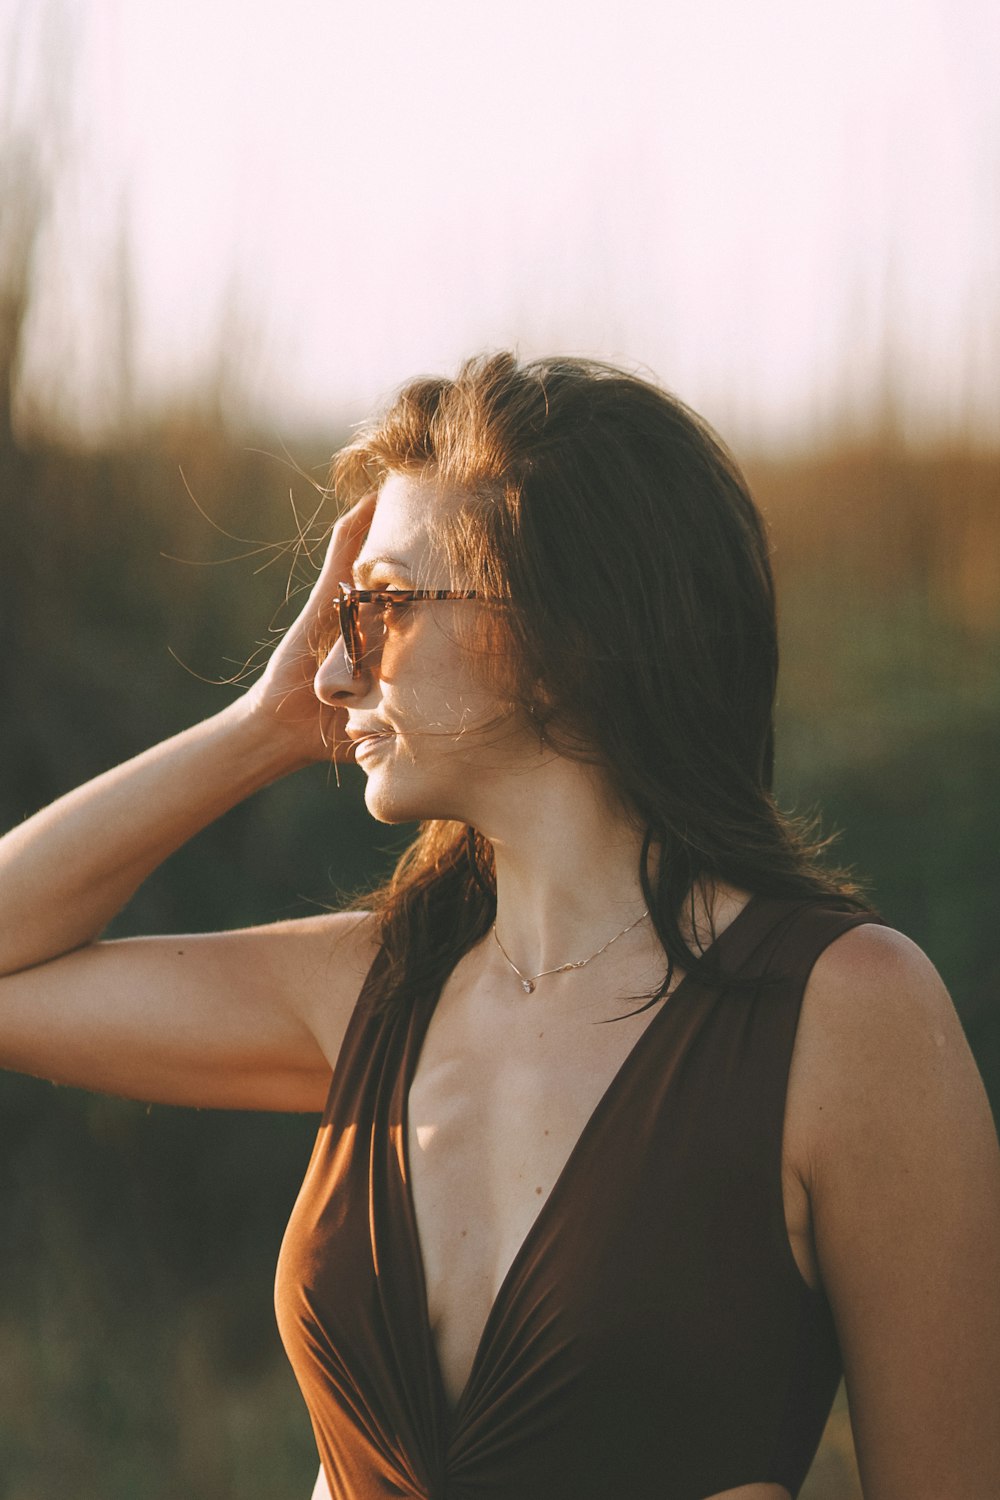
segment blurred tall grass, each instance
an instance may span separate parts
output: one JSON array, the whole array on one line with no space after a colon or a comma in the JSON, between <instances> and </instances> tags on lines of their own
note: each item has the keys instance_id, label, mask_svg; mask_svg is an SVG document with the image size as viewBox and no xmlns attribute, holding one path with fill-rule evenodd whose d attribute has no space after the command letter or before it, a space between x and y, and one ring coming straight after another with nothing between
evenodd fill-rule
<instances>
[{"instance_id":1,"label":"blurred tall grass","mask_svg":"<svg viewBox=\"0 0 1000 1500\"><path fill-rule=\"evenodd\" d=\"M71 1489L78 1500L306 1500L316 1465L309 1427L272 1323L270 1287L279 1239L307 1158L316 1122L144 1108L6 1075L0 1081L0 1498L54 1500ZM995 1105L1000 1101L1000 794L997 771L1000 742L1000 471L997 454L966 440L913 450L890 421L861 434L845 430L808 451L747 459L751 481L771 525L782 606L783 669L779 728L779 800L802 811L819 803L843 834L837 857L856 864L884 915L926 947L951 987ZM280 547L315 505L335 433L301 441L291 465L275 442L229 431L222 392L185 410L153 416L95 448L58 441L19 406L20 347L31 293L31 223L0 244L0 825L9 827L69 787L221 706L239 689L226 683L291 614L295 590L310 578L309 556ZM343 772L341 788L322 767L267 790L204 833L147 882L113 932L211 929L305 913L370 879L390 861L402 837L370 823L363 809L357 772ZM841 1401L805 1491L805 1500L857 1500L848 1417Z\"/></svg>"}]
</instances>

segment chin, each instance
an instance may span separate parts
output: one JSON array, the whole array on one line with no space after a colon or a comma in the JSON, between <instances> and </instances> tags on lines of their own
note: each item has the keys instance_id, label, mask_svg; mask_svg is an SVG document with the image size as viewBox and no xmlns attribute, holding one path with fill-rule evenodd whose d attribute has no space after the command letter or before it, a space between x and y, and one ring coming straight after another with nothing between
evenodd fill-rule
<instances>
[{"instance_id":1,"label":"chin","mask_svg":"<svg viewBox=\"0 0 1000 1500\"><path fill-rule=\"evenodd\" d=\"M428 820L455 820L466 821L465 815L449 809L452 799L443 791L434 792L429 786L406 785L401 779L382 775L375 771L368 775L365 790L365 803L368 811L376 821L389 825L395 825Z\"/></svg>"}]
</instances>

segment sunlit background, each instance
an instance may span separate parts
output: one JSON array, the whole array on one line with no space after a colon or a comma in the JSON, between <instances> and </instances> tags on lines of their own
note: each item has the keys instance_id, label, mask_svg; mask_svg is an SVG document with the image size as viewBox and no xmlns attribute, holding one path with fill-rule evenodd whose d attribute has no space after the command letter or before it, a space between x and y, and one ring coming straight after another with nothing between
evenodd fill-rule
<instances>
[{"instance_id":1,"label":"sunlit background","mask_svg":"<svg viewBox=\"0 0 1000 1500\"><path fill-rule=\"evenodd\" d=\"M0 828L11 826L67 788L224 705L257 667L313 575L330 508L313 517L331 450L396 384L489 346L598 355L653 374L702 412L737 449L771 528L781 604L783 669L778 721L778 798L786 808L820 807L884 916L924 946L949 984L996 1109L1000 1090L1000 10L989 0L699 0L477 4L477 0L0 0ZM316 1121L146 1108L0 1076L0 1496L10 1499L147 1500L308 1500L317 1461L307 1419L275 1332L269 1295L278 1243L307 1158ZM271 788L205 831L142 888L113 933L212 929L304 913L376 877L405 839L366 818L357 773L314 768ZM801 1500L861 1500L843 1393Z\"/></svg>"},{"instance_id":2,"label":"sunlit background","mask_svg":"<svg viewBox=\"0 0 1000 1500\"><path fill-rule=\"evenodd\" d=\"M783 439L869 412L891 386L910 430L925 436L960 427L996 434L1000 399L1000 9L986 0L850 0L804 6L789 0L621 0L509 0L501 6L462 0L264 3L260 0L8 0L2 12L8 136L33 151L42 122L45 204L25 365L27 392L89 431L105 431L127 408L184 395L226 366L253 416L288 430L355 419L408 374L451 367L468 350L515 343L527 353L563 348L646 366L738 439ZM119 388L124 338L129 361L127 390Z\"/></svg>"}]
</instances>

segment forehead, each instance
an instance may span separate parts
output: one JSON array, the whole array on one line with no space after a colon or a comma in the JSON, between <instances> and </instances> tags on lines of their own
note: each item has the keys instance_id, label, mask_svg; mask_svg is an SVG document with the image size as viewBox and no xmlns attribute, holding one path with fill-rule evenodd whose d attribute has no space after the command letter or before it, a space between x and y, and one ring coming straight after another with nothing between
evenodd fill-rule
<instances>
[{"instance_id":1,"label":"forehead","mask_svg":"<svg viewBox=\"0 0 1000 1500\"><path fill-rule=\"evenodd\" d=\"M429 521L432 515L441 516L444 511L461 503L456 498L448 495L430 478L393 473L388 476L381 487L369 531L356 561L356 569L379 558L390 558L406 564L415 572L437 558L429 530Z\"/></svg>"}]
</instances>

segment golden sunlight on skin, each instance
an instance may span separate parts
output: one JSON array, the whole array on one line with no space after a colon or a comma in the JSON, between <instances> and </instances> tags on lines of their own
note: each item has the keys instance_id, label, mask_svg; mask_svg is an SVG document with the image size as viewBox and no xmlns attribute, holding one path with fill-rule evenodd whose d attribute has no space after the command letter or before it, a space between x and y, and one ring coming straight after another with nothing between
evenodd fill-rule
<instances>
[{"instance_id":1,"label":"golden sunlight on skin","mask_svg":"<svg viewBox=\"0 0 1000 1500\"><path fill-rule=\"evenodd\" d=\"M342 641L338 641L315 675L315 692L322 702L348 708L347 735L357 740L357 761L366 774L365 803L374 817L391 824L430 816L470 820L472 805L481 808L490 788L503 789L514 766L523 769L539 762L542 755L536 736L478 683L470 661L453 634L454 611L487 607L474 600L418 602L392 617L372 644L359 680L352 679ZM392 473L383 483L368 534L354 566L354 576L370 588L462 588L463 580L450 578L445 560L432 550L426 527L429 508L456 503L440 495L434 484Z\"/></svg>"}]
</instances>

